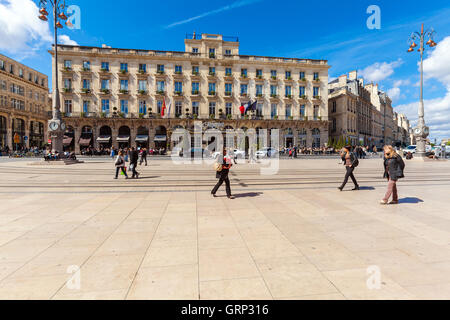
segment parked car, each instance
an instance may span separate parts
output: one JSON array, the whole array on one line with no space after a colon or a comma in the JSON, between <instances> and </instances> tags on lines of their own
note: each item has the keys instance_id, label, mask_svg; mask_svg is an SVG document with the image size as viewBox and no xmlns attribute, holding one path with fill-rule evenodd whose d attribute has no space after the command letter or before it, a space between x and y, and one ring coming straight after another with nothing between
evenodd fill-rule
<instances>
[{"instance_id":1,"label":"parked car","mask_svg":"<svg viewBox=\"0 0 450 320\"><path fill-rule=\"evenodd\" d=\"M405 156L408 152L412 152L410 153L415 154L416 149L416 145L409 145L409 146L403 149L403 152Z\"/></svg>"},{"instance_id":2,"label":"parked car","mask_svg":"<svg viewBox=\"0 0 450 320\"><path fill-rule=\"evenodd\" d=\"M245 151L237 149L233 149L231 153L230 151L230 156L234 157L237 156L237 158L241 159L245 159L246 155ZM215 152L210 156L214 159L218 159L216 158L222 153L220 152Z\"/></svg>"},{"instance_id":3,"label":"parked car","mask_svg":"<svg viewBox=\"0 0 450 320\"><path fill-rule=\"evenodd\" d=\"M233 155L239 159L245 159L246 157L246 152L244 150L234 149L233 151Z\"/></svg>"},{"instance_id":4,"label":"parked car","mask_svg":"<svg viewBox=\"0 0 450 320\"><path fill-rule=\"evenodd\" d=\"M278 151L273 148L269 147L266 147L262 149L257 151L256 153L256 157L259 159L260 158L269 158L275 156Z\"/></svg>"},{"instance_id":5,"label":"parked car","mask_svg":"<svg viewBox=\"0 0 450 320\"><path fill-rule=\"evenodd\" d=\"M403 154L405 155L409 152L410 152L415 155L417 146L415 145L410 145L404 149L403 150ZM432 152L432 148L431 145L426 145L426 149L425 151L426 153L430 153Z\"/></svg>"}]
</instances>

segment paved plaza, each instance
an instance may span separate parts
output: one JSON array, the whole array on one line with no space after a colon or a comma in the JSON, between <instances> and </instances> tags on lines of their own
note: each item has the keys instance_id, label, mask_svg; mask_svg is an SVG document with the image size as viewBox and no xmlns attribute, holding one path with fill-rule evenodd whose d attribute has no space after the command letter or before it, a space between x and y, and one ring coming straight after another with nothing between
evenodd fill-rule
<instances>
[{"instance_id":1,"label":"paved plaza","mask_svg":"<svg viewBox=\"0 0 450 320\"><path fill-rule=\"evenodd\" d=\"M34 160L0 160L0 299L450 299L450 212L449 207L450 181L450 161L406 162L405 178L398 183L400 205L381 206L379 202L386 189L386 181L382 179L382 163L380 159L362 160L355 173L363 190L351 192L351 181L342 193L337 189L344 175L344 169L337 159L281 160L278 174L270 176L260 175L258 165L242 164L233 167L230 175L234 200L226 199L224 187L219 190L218 198L212 198L210 191L217 180L211 165L175 165L169 160L151 158L148 167L140 167L142 180L113 179L114 169L113 160L102 158L71 166L30 165Z\"/></svg>"}]
</instances>

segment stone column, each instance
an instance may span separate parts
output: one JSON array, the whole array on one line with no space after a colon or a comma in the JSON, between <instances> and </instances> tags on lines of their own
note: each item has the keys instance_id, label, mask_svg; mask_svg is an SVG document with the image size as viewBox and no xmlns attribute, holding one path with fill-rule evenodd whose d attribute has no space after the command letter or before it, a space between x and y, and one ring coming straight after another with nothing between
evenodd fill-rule
<instances>
[{"instance_id":1,"label":"stone column","mask_svg":"<svg viewBox=\"0 0 450 320\"><path fill-rule=\"evenodd\" d=\"M25 123L25 135L27 138L27 139L25 142L24 140L25 146L25 148L29 149L30 145L30 120L26 120ZM24 139L25 140L25 137Z\"/></svg>"},{"instance_id":2,"label":"stone column","mask_svg":"<svg viewBox=\"0 0 450 320\"><path fill-rule=\"evenodd\" d=\"M306 146L307 148L311 148L312 146L312 130L313 129L309 128L307 130L306 142Z\"/></svg>"},{"instance_id":3,"label":"stone column","mask_svg":"<svg viewBox=\"0 0 450 320\"><path fill-rule=\"evenodd\" d=\"M137 132L137 128L134 126L133 125L130 129L130 145L131 147L135 147L135 148L137 147L136 138Z\"/></svg>"},{"instance_id":4,"label":"stone column","mask_svg":"<svg viewBox=\"0 0 450 320\"><path fill-rule=\"evenodd\" d=\"M155 136L155 128L151 127L149 129L149 148L155 148L154 138Z\"/></svg>"},{"instance_id":5,"label":"stone column","mask_svg":"<svg viewBox=\"0 0 450 320\"><path fill-rule=\"evenodd\" d=\"M97 139L100 135L100 128L97 123L93 127L93 137L92 137L94 141L93 142L94 147L97 151L100 147L100 145Z\"/></svg>"},{"instance_id":6,"label":"stone column","mask_svg":"<svg viewBox=\"0 0 450 320\"><path fill-rule=\"evenodd\" d=\"M171 150L172 144L171 140L172 130L167 130L167 135L166 139L167 137L166 144L166 151L169 152L167 151Z\"/></svg>"},{"instance_id":7,"label":"stone column","mask_svg":"<svg viewBox=\"0 0 450 320\"><path fill-rule=\"evenodd\" d=\"M118 128L111 128L112 130L112 147L116 149L120 148L119 147L119 145L117 141L118 132Z\"/></svg>"},{"instance_id":8,"label":"stone column","mask_svg":"<svg viewBox=\"0 0 450 320\"><path fill-rule=\"evenodd\" d=\"M293 147L298 147L298 132L297 128L293 128Z\"/></svg>"},{"instance_id":9,"label":"stone column","mask_svg":"<svg viewBox=\"0 0 450 320\"><path fill-rule=\"evenodd\" d=\"M75 141L74 142L75 148L75 152L76 154L80 154L81 153L79 141L81 137L81 130L80 126L77 126L73 129L75 129L74 136Z\"/></svg>"},{"instance_id":10,"label":"stone column","mask_svg":"<svg viewBox=\"0 0 450 320\"><path fill-rule=\"evenodd\" d=\"M326 124L322 127L320 128L320 132L321 146L325 146L328 142L329 136L328 128Z\"/></svg>"}]
</instances>

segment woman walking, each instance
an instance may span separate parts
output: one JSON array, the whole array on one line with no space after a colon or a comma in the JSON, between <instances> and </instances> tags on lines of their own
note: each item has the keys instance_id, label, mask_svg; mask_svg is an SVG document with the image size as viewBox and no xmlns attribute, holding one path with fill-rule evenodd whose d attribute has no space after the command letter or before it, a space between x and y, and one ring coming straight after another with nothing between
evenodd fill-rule
<instances>
[{"instance_id":1,"label":"woman walking","mask_svg":"<svg viewBox=\"0 0 450 320\"><path fill-rule=\"evenodd\" d=\"M392 196L392 200L389 204L398 204L398 194L396 184L399 178L405 178L403 173L405 166L405 164L402 158L394 149L391 145L387 145L383 147L384 153L384 176L388 181L388 187L385 196L380 203L384 205L388 204L389 198Z\"/></svg>"},{"instance_id":2,"label":"woman walking","mask_svg":"<svg viewBox=\"0 0 450 320\"><path fill-rule=\"evenodd\" d=\"M224 148L223 151L221 155L219 155L216 165L217 167L216 172L216 176L219 180L211 192L211 194L215 197L216 197L216 193L221 185L222 185L224 181L226 185L226 190L227 196L230 200L235 198L231 195L231 190L229 176L228 178L229 171L232 166L231 159L227 154L226 156L226 151Z\"/></svg>"},{"instance_id":3,"label":"woman walking","mask_svg":"<svg viewBox=\"0 0 450 320\"><path fill-rule=\"evenodd\" d=\"M345 147L344 147L341 153L341 158L344 163L344 165L346 168L346 172L344 180L342 184L342 185L338 188L341 192L347 183L350 176L355 186L352 190L359 190L359 186L353 174L355 168L358 166L359 162L355 154L351 152L350 153L351 147L347 146Z\"/></svg>"},{"instance_id":4,"label":"woman walking","mask_svg":"<svg viewBox=\"0 0 450 320\"><path fill-rule=\"evenodd\" d=\"M129 179L128 178L125 168L125 165L124 152L120 150L115 160L116 173L114 179L118 179L118 175L120 170L124 173L125 177L125 179Z\"/></svg>"}]
</instances>

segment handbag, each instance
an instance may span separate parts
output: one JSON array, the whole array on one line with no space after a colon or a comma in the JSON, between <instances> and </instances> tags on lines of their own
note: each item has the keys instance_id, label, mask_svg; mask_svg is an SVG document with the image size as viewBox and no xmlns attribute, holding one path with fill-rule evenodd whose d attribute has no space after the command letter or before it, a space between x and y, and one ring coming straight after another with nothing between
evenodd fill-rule
<instances>
[{"instance_id":1,"label":"handbag","mask_svg":"<svg viewBox=\"0 0 450 320\"><path fill-rule=\"evenodd\" d=\"M222 164L218 163L220 162L215 162L214 165L214 170L217 172L221 172L222 170Z\"/></svg>"},{"instance_id":2,"label":"handbag","mask_svg":"<svg viewBox=\"0 0 450 320\"><path fill-rule=\"evenodd\" d=\"M123 163L123 159L119 157L118 157L115 162L115 165L118 166L122 164Z\"/></svg>"}]
</instances>

